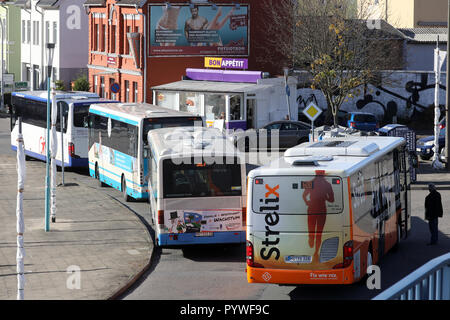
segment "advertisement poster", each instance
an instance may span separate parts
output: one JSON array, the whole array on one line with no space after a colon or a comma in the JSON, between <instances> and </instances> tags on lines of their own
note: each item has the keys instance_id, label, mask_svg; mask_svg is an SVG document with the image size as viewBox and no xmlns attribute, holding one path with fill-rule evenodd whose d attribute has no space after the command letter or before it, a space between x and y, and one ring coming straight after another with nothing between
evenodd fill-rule
<instances>
[{"instance_id":1,"label":"advertisement poster","mask_svg":"<svg viewBox=\"0 0 450 320\"><path fill-rule=\"evenodd\" d=\"M213 210L209 211L185 210L173 210L168 212L169 216L165 218L168 219L168 233L188 233L209 232L240 231L243 229L242 224L241 210L229 209L231 210Z\"/></svg>"},{"instance_id":2,"label":"advertisement poster","mask_svg":"<svg viewBox=\"0 0 450 320\"><path fill-rule=\"evenodd\" d=\"M249 31L248 5L205 5L149 4L150 48L149 52L151 56L168 56L211 55L244 56L248 55L249 45L248 41Z\"/></svg>"}]
</instances>

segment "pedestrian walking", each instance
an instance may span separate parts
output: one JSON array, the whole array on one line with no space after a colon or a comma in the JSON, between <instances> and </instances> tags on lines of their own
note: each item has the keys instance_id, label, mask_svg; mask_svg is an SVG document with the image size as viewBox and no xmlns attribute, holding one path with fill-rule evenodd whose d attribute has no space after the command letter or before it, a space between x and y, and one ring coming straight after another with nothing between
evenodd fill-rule
<instances>
[{"instance_id":1,"label":"pedestrian walking","mask_svg":"<svg viewBox=\"0 0 450 320\"><path fill-rule=\"evenodd\" d=\"M429 224L429 228L431 235L431 239L428 245L435 245L438 240L438 218L443 217L443 211L440 193L436 190L436 186L431 182L428 187L430 193L426 196L425 201L425 218Z\"/></svg>"}]
</instances>

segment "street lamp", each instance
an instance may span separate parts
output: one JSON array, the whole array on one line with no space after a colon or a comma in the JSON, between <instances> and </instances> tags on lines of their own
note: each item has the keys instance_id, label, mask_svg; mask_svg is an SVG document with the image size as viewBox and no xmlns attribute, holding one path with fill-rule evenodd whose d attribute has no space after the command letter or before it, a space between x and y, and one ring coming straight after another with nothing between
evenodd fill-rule
<instances>
[{"instance_id":1,"label":"street lamp","mask_svg":"<svg viewBox=\"0 0 450 320\"><path fill-rule=\"evenodd\" d=\"M49 146L50 138L50 127L51 107L50 88L51 84L52 64L54 55L55 43L47 43L46 45L48 62L47 65L47 131L46 148L47 152L46 163L46 180L45 203L45 231L48 232L50 224L50 144Z\"/></svg>"}]
</instances>

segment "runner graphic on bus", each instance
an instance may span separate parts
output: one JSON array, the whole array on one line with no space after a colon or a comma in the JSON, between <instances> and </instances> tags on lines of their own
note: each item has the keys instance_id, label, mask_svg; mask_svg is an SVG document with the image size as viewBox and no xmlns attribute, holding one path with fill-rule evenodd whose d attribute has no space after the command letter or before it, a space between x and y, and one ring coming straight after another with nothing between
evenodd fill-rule
<instances>
[{"instance_id":1,"label":"runner graphic on bus","mask_svg":"<svg viewBox=\"0 0 450 320\"><path fill-rule=\"evenodd\" d=\"M331 184L325 179L323 175L318 174L312 181L303 182L303 187L305 190L302 197L308 208L307 212L308 216L309 245L312 249L315 245L314 261L318 261L319 251L321 244L322 232L325 225L327 209L326 202L334 203L334 193Z\"/></svg>"}]
</instances>

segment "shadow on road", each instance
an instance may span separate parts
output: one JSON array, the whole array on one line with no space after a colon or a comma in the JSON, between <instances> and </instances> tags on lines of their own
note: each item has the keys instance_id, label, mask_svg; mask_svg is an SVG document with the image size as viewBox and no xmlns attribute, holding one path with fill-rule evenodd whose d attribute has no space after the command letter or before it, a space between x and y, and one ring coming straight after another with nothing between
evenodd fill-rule
<instances>
[{"instance_id":1,"label":"shadow on road","mask_svg":"<svg viewBox=\"0 0 450 320\"><path fill-rule=\"evenodd\" d=\"M412 217L412 231L409 237L401 242L398 251L390 251L382 258L379 264L381 272L381 289L368 290L365 280L351 285L304 285L294 286L289 295L292 300L367 300L371 299L417 269L433 259L449 252L450 248L450 239L445 233L439 232L439 245L429 246L425 245L430 241L430 236L427 222L420 218L416 217Z\"/></svg>"},{"instance_id":2,"label":"shadow on road","mask_svg":"<svg viewBox=\"0 0 450 320\"><path fill-rule=\"evenodd\" d=\"M182 248L184 258L192 260L198 262L245 262L246 256L246 249L245 244L229 244L227 245L209 245L193 246Z\"/></svg>"}]
</instances>

